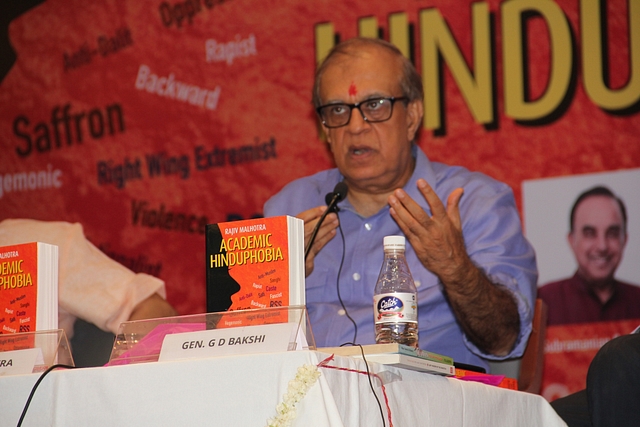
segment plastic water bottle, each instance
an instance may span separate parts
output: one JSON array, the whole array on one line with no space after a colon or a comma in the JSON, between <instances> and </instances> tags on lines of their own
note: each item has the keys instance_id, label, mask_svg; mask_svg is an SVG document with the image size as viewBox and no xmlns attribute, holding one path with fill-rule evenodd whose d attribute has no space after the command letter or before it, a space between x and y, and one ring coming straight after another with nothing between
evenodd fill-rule
<instances>
[{"instance_id":1,"label":"plastic water bottle","mask_svg":"<svg viewBox=\"0 0 640 427\"><path fill-rule=\"evenodd\" d=\"M417 291L405 257L405 248L406 242L404 236L385 236L384 241L384 259L374 292L374 308L376 343L398 343L418 348Z\"/></svg>"}]
</instances>

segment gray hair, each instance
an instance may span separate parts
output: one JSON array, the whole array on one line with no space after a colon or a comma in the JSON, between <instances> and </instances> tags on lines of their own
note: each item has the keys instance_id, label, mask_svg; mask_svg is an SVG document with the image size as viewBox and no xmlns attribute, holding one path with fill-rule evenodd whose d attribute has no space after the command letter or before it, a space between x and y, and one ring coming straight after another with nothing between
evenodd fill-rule
<instances>
[{"instance_id":1,"label":"gray hair","mask_svg":"<svg viewBox=\"0 0 640 427\"><path fill-rule=\"evenodd\" d=\"M421 77L413 65L402 53L397 47L390 43L380 39L359 37L349 39L334 46L322 63L316 71L312 97L312 101L315 108L321 107L320 90L320 84L321 78L325 70L340 56L356 56L360 48L367 47L381 47L392 53L401 63L402 72L399 83L403 96L407 97L410 102L423 99L423 87Z\"/></svg>"}]
</instances>

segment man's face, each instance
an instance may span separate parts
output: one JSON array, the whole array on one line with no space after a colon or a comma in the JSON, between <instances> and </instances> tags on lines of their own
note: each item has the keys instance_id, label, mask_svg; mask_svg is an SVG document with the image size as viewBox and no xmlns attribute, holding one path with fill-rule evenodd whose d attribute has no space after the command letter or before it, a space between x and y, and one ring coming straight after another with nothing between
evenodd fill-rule
<instances>
[{"instance_id":1,"label":"man's face","mask_svg":"<svg viewBox=\"0 0 640 427\"><path fill-rule=\"evenodd\" d=\"M622 214L617 201L607 196L593 196L585 199L578 205L575 212L573 232L569 234L568 239L577 261L579 274L590 283L604 282L612 278L621 260L627 237L624 230Z\"/></svg>"},{"instance_id":2,"label":"man's face","mask_svg":"<svg viewBox=\"0 0 640 427\"><path fill-rule=\"evenodd\" d=\"M410 142L413 138L422 116L422 103L414 102L406 106L401 100L394 104L391 118L385 122L371 123L365 122L359 110L353 108L349 124L338 128L324 128L337 166L352 190L357 189L372 193L384 193L403 186L409 179L413 171L413 161ZM368 99L383 97L399 97L403 95L399 85L401 71L399 61L389 52L381 48L366 47L352 55L335 58L332 64L328 66L321 77L320 96L323 105L334 103L358 103Z\"/></svg>"}]
</instances>

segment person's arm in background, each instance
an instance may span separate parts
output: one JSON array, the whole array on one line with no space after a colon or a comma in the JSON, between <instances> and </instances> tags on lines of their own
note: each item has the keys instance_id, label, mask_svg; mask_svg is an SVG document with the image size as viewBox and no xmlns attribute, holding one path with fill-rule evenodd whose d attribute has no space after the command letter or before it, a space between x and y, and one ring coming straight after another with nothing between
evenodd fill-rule
<instances>
[{"instance_id":1,"label":"person's arm in background","mask_svg":"<svg viewBox=\"0 0 640 427\"><path fill-rule=\"evenodd\" d=\"M116 333L121 323L125 321L177 315L176 310L164 299L166 295L164 282L158 278L142 273L135 273L109 257L87 239L80 224L61 221L40 221L28 219L8 219L0 222L0 244L14 244L38 241L55 245L59 247L59 327L65 330L70 339L73 335L73 325L77 317L93 324L104 331Z\"/></svg>"},{"instance_id":2,"label":"person's arm in background","mask_svg":"<svg viewBox=\"0 0 640 427\"><path fill-rule=\"evenodd\" d=\"M161 279L144 273L135 273L109 257L85 238L80 224L73 224L67 231L67 240L60 248L60 306L74 316L94 324L103 330L117 333L121 322L176 315L177 313L166 300L165 284Z\"/></svg>"},{"instance_id":3,"label":"person's arm in background","mask_svg":"<svg viewBox=\"0 0 640 427\"><path fill-rule=\"evenodd\" d=\"M139 303L133 310L128 320L130 321L164 317L169 317L178 315L177 311L160 295L155 293Z\"/></svg>"}]
</instances>

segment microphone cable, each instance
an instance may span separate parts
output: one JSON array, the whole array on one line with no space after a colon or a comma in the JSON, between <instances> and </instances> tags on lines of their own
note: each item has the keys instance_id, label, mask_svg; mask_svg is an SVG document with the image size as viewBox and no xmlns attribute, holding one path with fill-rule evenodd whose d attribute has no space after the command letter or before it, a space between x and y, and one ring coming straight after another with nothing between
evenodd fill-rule
<instances>
[{"instance_id":1,"label":"microphone cable","mask_svg":"<svg viewBox=\"0 0 640 427\"><path fill-rule=\"evenodd\" d=\"M380 400L375 392L375 390L371 379L371 375L368 362L365 356L364 350L361 344L356 344L354 341L349 343L344 343L339 346L342 347L347 345L354 346L358 346L359 348L364 362L370 389L378 405L383 427L386 427L386 423L382 406Z\"/></svg>"},{"instance_id":2,"label":"microphone cable","mask_svg":"<svg viewBox=\"0 0 640 427\"><path fill-rule=\"evenodd\" d=\"M341 296L340 289L340 277L344 262L346 251L346 246L345 239L338 212L335 213L338 217L339 221L338 226L342 240L342 254L340 262L336 281L337 295L340 303L345 313L346 317L350 320L354 327L354 336L352 341L352 345L357 342L357 338L358 330L357 324L353 318L349 314L345 304Z\"/></svg>"},{"instance_id":3,"label":"microphone cable","mask_svg":"<svg viewBox=\"0 0 640 427\"><path fill-rule=\"evenodd\" d=\"M17 427L21 426L26 415L27 411L34 396L36 390L46 375L54 370L58 368L75 369L75 366L60 364L54 364L42 373L32 388L22 412L18 422Z\"/></svg>"},{"instance_id":4,"label":"microphone cable","mask_svg":"<svg viewBox=\"0 0 640 427\"><path fill-rule=\"evenodd\" d=\"M346 242L340 219L339 210L336 205L340 201L346 197L347 188L339 186L344 182L339 182L336 186L333 193L327 194L327 202L329 207L321 217L313 232L310 240L305 251L305 260L318 231L320 225L328 213L334 209L338 218L338 228L340 232L342 243L342 253L336 280L336 285L337 295L342 308L344 310L346 317L350 320L354 327L354 334L353 341L349 343L344 343L339 346L350 345L359 347L365 364L369 385L372 393L378 405L383 427L387 427L381 403L375 391L371 378L368 362L366 359L362 345L356 344L358 331L357 323L349 314L340 292L340 278L346 254ZM331 201L328 200L331 195Z\"/></svg>"},{"instance_id":5,"label":"microphone cable","mask_svg":"<svg viewBox=\"0 0 640 427\"><path fill-rule=\"evenodd\" d=\"M360 350L365 366L370 389L376 401L378 406L383 427L386 427L386 423L382 406L380 401L376 393L371 379L371 375L368 362L365 356L363 346L357 343L357 339L358 329L357 324L353 318L349 314L340 292L340 277L344 262L346 253L346 242L340 220L339 213L335 212L339 219L338 228L340 232L342 243L342 253L337 276L336 283L337 295L340 303L345 313L346 317L350 320L354 327L354 336L352 342L344 343L339 346L341 347L346 345L357 346L361 349Z\"/></svg>"}]
</instances>

